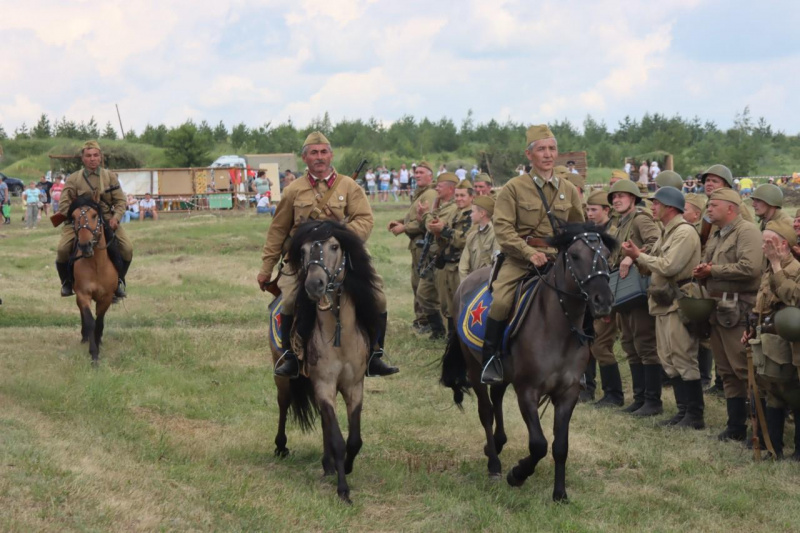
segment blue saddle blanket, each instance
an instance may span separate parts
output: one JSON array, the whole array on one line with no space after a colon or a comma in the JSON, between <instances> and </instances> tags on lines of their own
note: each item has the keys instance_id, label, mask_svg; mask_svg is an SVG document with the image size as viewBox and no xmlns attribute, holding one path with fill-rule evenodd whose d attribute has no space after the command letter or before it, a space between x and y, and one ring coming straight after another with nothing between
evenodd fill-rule
<instances>
[{"instance_id":1,"label":"blue saddle blanket","mask_svg":"<svg viewBox=\"0 0 800 533\"><path fill-rule=\"evenodd\" d=\"M278 351L282 351L281 328L282 295L280 295L271 302L268 307L269 329L269 336L271 345Z\"/></svg>"},{"instance_id":2,"label":"blue saddle blanket","mask_svg":"<svg viewBox=\"0 0 800 533\"><path fill-rule=\"evenodd\" d=\"M467 304L461 310L456 325L456 329L460 338L470 349L481 352L484 342L486 324L489 308L493 299L492 294L488 291L488 281L475 288L466 299ZM511 319L503 334L503 352L507 352L510 346L511 337L516 330L519 322L524 316L529 302L533 295L537 283L533 283L518 300L511 315Z\"/></svg>"}]
</instances>

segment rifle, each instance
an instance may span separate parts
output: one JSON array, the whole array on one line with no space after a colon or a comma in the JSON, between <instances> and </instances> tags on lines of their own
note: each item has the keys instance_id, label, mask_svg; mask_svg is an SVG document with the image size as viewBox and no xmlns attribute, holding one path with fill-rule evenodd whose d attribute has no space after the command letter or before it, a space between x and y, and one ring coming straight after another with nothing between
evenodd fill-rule
<instances>
[{"instance_id":1,"label":"rifle","mask_svg":"<svg viewBox=\"0 0 800 533\"><path fill-rule=\"evenodd\" d=\"M421 253L420 258L416 267L418 273L422 278L424 270L427 273L429 269L425 262L435 238L432 232L426 232L424 239Z\"/></svg>"},{"instance_id":2,"label":"rifle","mask_svg":"<svg viewBox=\"0 0 800 533\"><path fill-rule=\"evenodd\" d=\"M364 167L368 164L368 160L366 159L362 159L362 160L355 171L354 172L351 177L353 180L357 180Z\"/></svg>"}]
</instances>

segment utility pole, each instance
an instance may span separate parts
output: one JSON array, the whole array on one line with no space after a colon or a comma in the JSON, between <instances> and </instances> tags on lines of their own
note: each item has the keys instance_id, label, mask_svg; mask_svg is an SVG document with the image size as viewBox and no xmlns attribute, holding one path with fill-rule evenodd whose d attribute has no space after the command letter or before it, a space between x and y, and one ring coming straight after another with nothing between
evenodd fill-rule
<instances>
[{"instance_id":1,"label":"utility pole","mask_svg":"<svg viewBox=\"0 0 800 533\"><path fill-rule=\"evenodd\" d=\"M123 140L125 136L125 134L124 129L122 123L120 114L118 106L118 104L115 104L116 109L120 126Z\"/></svg>"}]
</instances>

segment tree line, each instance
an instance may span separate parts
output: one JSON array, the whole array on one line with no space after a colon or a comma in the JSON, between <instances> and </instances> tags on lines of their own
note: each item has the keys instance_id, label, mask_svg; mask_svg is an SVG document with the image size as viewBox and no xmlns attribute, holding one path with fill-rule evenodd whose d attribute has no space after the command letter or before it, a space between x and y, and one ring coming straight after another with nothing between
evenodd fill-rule
<instances>
[{"instance_id":1,"label":"tree line","mask_svg":"<svg viewBox=\"0 0 800 533\"><path fill-rule=\"evenodd\" d=\"M425 157L436 163L456 159L476 162L489 169L501 180L513 174L513 169L525 159L523 154L526 124L508 120L501 122L494 119L478 123L470 109L459 124L446 117L436 120L405 115L390 124L374 119L343 119L334 123L327 112L304 127L298 127L291 120L278 124L269 122L254 128L242 123L227 127L222 120L213 126L204 120L198 123L190 120L176 127L148 124L140 134L131 129L125 132L124 140L164 148L168 161L175 166L202 166L212 162L212 153L230 147L235 153L296 153L309 131L319 130L331 138L336 148L348 148L341 166L346 169L362 158L375 162L415 161ZM566 119L553 121L550 126L557 138L560 151L587 151L589 167L622 167L625 158L645 155L663 151L675 155L676 170L682 174L697 172L712 162L725 162L737 176L752 174L769 157L779 154L789 159L800 159L800 137L773 130L763 117L755 119L747 108L735 115L732 127L724 130L711 121L648 112L638 119L627 116L613 128L589 115L579 127ZM64 118L53 120L44 113L32 128L24 124L14 130L10 140L59 138L82 139L94 138L115 140L121 137L109 121L102 130L93 117L87 122L77 122ZM0 141L9 138L0 124Z\"/></svg>"}]
</instances>

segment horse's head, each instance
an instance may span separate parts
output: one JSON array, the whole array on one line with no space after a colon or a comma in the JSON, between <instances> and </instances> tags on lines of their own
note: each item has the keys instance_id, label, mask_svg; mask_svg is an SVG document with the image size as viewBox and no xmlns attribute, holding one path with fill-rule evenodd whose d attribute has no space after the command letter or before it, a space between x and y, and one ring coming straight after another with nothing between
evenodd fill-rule
<instances>
[{"instance_id":1,"label":"horse's head","mask_svg":"<svg viewBox=\"0 0 800 533\"><path fill-rule=\"evenodd\" d=\"M70 217L76 237L77 246L83 257L92 257L94 253L94 248L100 241L103 237L103 221L102 214L97 204L90 200L83 198L79 198L74 201L70 207Z\"/></svg>"},{"instance_id":2,"label":"horse's head","mask_svg":"<svg viewBox=\"0 0 800 533\"><path fill-rule=\"evenodd\" d=\"M305 278L304 287L310 299L318 302L327 294L331 293L336 289L341 286L344 276L346 256L338 240L331 236L323 240L316 240L305 242L300 249L300 257Z\"/></svg>"},{"instance_id":3,"label":"horse's head","mask_svg":"<svg viewBox=\"0 0 800 533\"><path fill-rule=\"evenodd\" d=\"M614 297L609 285L609 271L608 258L611 252L616 246L616 240L592 224L570 225L559 235L551 241L560 251L563 258L564 266L570 275L565 276L565 282L569 285L568 290L578 293L586 301L593 318L605 317L611 313Z\"/></svg>"}]
</instances>

